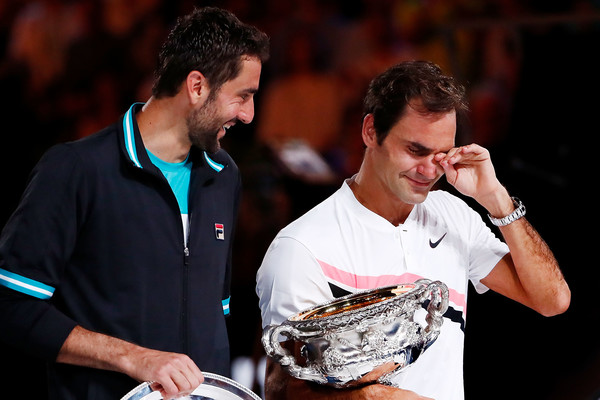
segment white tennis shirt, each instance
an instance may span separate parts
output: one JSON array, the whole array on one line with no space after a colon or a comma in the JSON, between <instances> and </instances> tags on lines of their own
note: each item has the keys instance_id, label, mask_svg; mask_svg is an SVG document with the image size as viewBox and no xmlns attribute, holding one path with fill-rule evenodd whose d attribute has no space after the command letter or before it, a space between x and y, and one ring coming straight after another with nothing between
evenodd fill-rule
<instances>
[{"instance_id":1,"label":"white tennis shirt","mask_svg":"<svg viewBox=\"0 0 600 400\"><path fill-rule=\"evenodd\" d=\"M357 201L348 185L345 181L338 191L301 217L280 231L268 249L257 275L257 291L264 326L278 324L300 311L348 293L400 283L411 283L418 279L424 278L443 281L449 288L449 307L438 339L420 358L394 380L401 387L438 400L463 400L463 355L468 285L469 280L480 294L488 290L481 282L508 251L508 247L494 235L478 214L459 198L443 191L432 191L424 202L415 206L404 224L395 226Z\"/></svg>"}]
</instances>

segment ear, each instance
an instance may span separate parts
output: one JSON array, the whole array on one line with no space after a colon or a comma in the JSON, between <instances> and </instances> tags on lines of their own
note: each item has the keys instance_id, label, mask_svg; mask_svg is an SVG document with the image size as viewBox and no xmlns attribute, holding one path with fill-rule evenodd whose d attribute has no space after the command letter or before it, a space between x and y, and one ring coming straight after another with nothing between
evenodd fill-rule
<instances>
[{"instance_id":1,"label":"ear","mask_svg":"<svg viewBox=\"0 0 600 400\"><path fill-rule=\"evenodd\" d=\"M197 71L191 71L188 75L185 82L185 90L191 104L204 103L208 97L210 90L207 79L205 77L201 72Z\"/></svg>"},{"instance_id":2,"label":"ear","mask_svg":"<svg viewBox=\"0 0 600 400\"><path fill-rule=\"evenodd\" d=\"M377 139L376 132L374 126L374 119L373 114L370 113L365 116L363 120L362 131L362 136L364 144L368 147L373 147L377 145Z\"/></svg>"}]
</instances>

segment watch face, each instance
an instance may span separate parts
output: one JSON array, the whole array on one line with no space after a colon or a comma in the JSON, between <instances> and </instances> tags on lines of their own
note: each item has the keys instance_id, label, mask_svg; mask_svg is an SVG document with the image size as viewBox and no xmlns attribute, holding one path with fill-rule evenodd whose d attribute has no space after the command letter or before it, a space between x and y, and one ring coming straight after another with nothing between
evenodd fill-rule
<instances>
[{"instance_id":1,"label":"watch face","mask_svg":"<svg viewBox=\"0 0 600 400\"><path fill-rule=\"evenodd\" d=\"M181 400L189 399L190 400L262 400L257 395L242 385L228 378L212 373L203 372L204 378L204 382L189 395L177 398ZM141 384L120 399L123 400L157 400L162 399L160 392L153 390L148 382Z\"/></svg>"}]
</instances>

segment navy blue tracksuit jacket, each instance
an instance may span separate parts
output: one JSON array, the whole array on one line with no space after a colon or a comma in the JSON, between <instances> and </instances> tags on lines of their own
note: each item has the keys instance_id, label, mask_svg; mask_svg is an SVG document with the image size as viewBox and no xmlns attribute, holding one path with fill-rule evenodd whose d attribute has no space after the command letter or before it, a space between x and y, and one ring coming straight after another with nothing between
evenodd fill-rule
<instances>
[{"instance_id":1,"label":"navy blue tracksuit jacket","mask_svg":"<svg viewBox=\"0 0 600 400\"><path fill-rule=\"evenodd\" d=\"M150 162L135 121L135 113L142 105L134 105L117 123L85 139L55 146L44 155L33 171L20 204L0 235L0 339L48 361L50 399L64 400L77 399L112 400L120 398L138 383L119 373L53 363L63 342L75 325L130 341L145 347L188 354L202 370L225 375L229 374L229 349L225 320L228 315L232 240L240 192L240 176L236 165L224 150L211 155L193 147L190 156L193 162L188 203L190 226L189 242L186 249L178 203L168 183L159 170Z\"/></svg>"}]
</instances>

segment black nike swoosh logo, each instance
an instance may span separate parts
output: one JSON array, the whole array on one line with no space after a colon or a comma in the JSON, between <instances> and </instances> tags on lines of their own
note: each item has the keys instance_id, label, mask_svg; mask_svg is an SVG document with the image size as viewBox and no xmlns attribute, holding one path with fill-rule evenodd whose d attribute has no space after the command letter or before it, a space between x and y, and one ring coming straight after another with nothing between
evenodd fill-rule
<instances>
[{"instance_id":1,"label":"black nike swoosh logo","mask_svg":"<svg viewBox=\"0 0 600 400\"><path fill-rule=\"evenodd\" d=\"M447 235L447 231L440 239L433 243L431 239L429 240L429 244L432 249L436 248L445 237Z\"/></svg>"}]
</instances>

